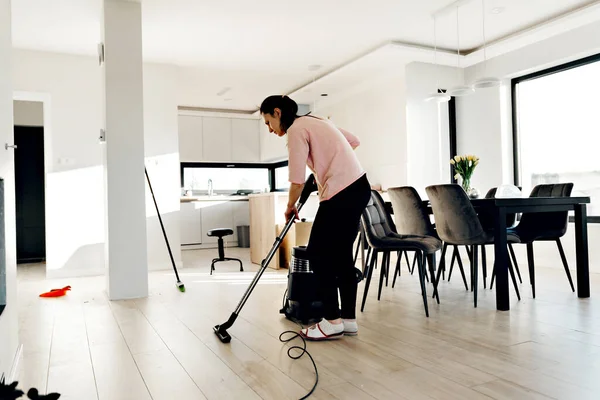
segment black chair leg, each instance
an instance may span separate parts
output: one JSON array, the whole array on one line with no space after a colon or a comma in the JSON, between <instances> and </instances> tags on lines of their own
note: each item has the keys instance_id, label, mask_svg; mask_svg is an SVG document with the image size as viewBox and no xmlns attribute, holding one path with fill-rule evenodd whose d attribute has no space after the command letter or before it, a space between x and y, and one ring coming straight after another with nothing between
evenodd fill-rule
<instances>
[{"instance_id":1,"label":"black chair leg","mask_svg":"<svg viewBox=\"0 0 600 400\"><path fill-rule=\"evenodd\" d=\"M508 265L509 271L517 297L520 302L521 299L520 294L516 280L515 275L515 274L511 260L510 261L510 257Z\"/></svg>"},{"instance_id":2,"label":"black chair leg","mask_svg":"<svg viewBox=\"0 0 600 400\"><path fill-rule=\"evenodd\" d=\"M353 265L355 265L357 261L359 252L361 248L362 244L362 236L360 232L359 232L357 244L353 260Z\"/></svg>"},{"instance_id":3,"label":"black chair leg","mask_svg":"<svg viewBox=\"0 0 600 400\"><path fill-rule=\"evenodd\" d=\"M407 251L403 251L404 255L407 266L408 271L412 274L412 273L409 260L408 257L408 253Z\"/></svg>"},{"instance_id":4,"label":"black chair leg","mask_svg":"<svg viewBox=\"0 0 600 400\"><path fill-rule=\"evenodd\" d=\"M447 249L447 245L445 243L444 245L440 259L440 263L438 267L438 272L437 277L433 280L434 284L434 297L437 297L438 301L438 305L439 304L439 300L438 287L439 283L440 275L445 268L445 258ZM435 255L434 253L433 257L434 265L435 263ZM432 270L432 277L434 276Z\"/></svg>"},{"instance_id":5,"label":"black chair leg","mask_svg":"<svg viewBox=\"0 0 600 400\"><path fill-rule=\"evenodd\" d=\"M418 257L418 253L419 252L415 251L414 257L413 259L411 271L411 276L414 273L415 267L417 263Z\"/></svg>"},{"instance_id":6,"label":"black chair leg","mask_svg":"<svg viewBox=\"0 0 600 400\"><path fill-rule=\"evenodd\" d=\"M478 285L478 247L479 246L476 245L472 246L472 258L473 282L474 302L474 307L477 308L477 303L478 299L477 297L478 293L477 289Z\"/></svg>"},{"instance_id":7,"label":"black chair leg","mask_svg":"<svg viewBox=\"0 0 600 400\"><path fill-rule=\"evenodd\" d=\"M522 280L518 264L515 253L513 247L512 243L509 243L508 245L511 258L512 258L514 268L515 268L519 281L522 285Z\"/></svg>"},{"instance_id":8,"label":"black chair leg","mask_svg":"<svg viewBox=\"0 0 600 400\"><path fill-rule=\"evenodd\" d=\"M398 254L395 271L394 272L394 276L392 286L393 289L395 286L396 278L400 275L401 265L401 260L403 251L399 252L398 253Z\"/></svg>"},{"instance_id":9,"label":"black chair leg","mask_svg":"<svg viewBox=\"0 0 600 400\"><path fill-rule=\"evenodd\" d=\"M425 253L415 252L419 255L417 264L418 268L419 278L421 286L422 295L424 306L426 317L429 317L429 314L427 297L425 281L426 274L425 271L426 270L425 265Z\"/></svg>"},{"instance_id":10,"label":"black chair leg","mask_svg":"<svg viewBox=\"0 0 600 400\"><path fill-rule=\"evenodd\" d=\"M214 264L219 260L217 259L213 259L211 264L210 275L212 275L212 273L215 269Z\"/></svg>"},{"instance_id":11,"label":"black chair leg","mask_svg":"<svg viewBox=\"0 0 600 400\"><path fill-rule=\"evenodd\" d=\"M575 290L570 271L568 265L567 261L562 244L560 239L559 237L556 241L559 250L563 265L569 281L572 291L575 292Z\"/></svg>"},{"instance_id":12,"label":"black chair leg","mask_svg":"<svg viewBox=\"0 0 600 400\"><path fill-rule=\"evenodd\" d=\"M448 244L446 243L443 244L442 252L442 256L441 256L438 268L442 270L442 279L445 280L445 268L446 270L445 255L447 250Z\"/></svg>"},{"instance_id":13,"label":"black chair leg","mask_svg":"<svg viewBox=\"0 0 600 400\"><path fill-rule=\"evenodd\" d=\"M532 287L532 293L534 300L536 296L535 285L535 271L534 260L533 243L527 243L527 254L529 270L530 279L530 283Z\"/></svg>"},{"instance_id":14,"label":"black chair leg","mask_svg":"<svg viewBox=\"0 0 600 400\"><path fill-rule=\"evenodd\" d=\"M388 287L389 275L389 269L391 254L391 252L388 252L387 255L385 266L385 286Z\"/></svg>"},{"instance_id":15,"label":"black chair leg","mask_svg":"<svg viewBox=\"0 0 600 400\"><path fill-rule=\"evenodd\" d=\"M482 256L482 261L483 281L483 286L485 290L486 288L487 273L487 269L486 250L485 245L483 245L481 246Z\"/></svg>"},{"instance_id":16,"label":"black chair leg","mask_svg":"<svg viewBox=\"0 0 600 400\"><path fill-rule=\"evenodd\" d=\"M385 251L383 254L381 265L380 276L379 288L378 293L378 302L380 299L383 286L383 282L386 274L386 264L389 257L389 252Z\"/></svg>"},{"instance_id":17,"label":"black chair leg","mask_svg":"<svg viewBox=\"0 0 600 400\"><path fill-rule=\"evenodd\" d=\"M369 246L367 250L366 258L365 263L365 265L370 265L371 258L372 248Z\"/></svg>"},{"instance_id":18,"label":"black chair leg","mask_svg":"<svg viewBox=\"0 0 600 400\"><path fill-rule=\"evenodd\" d=\"M450 267L448 277L448 282L450 282L452 273L453 272L454 264L456 259L457 251L457 246L453 246L453 250Z\"/></svg>"},{"instance_id":19,"label":"black chair leg","mask_svg":"<svg viewBox=\"0 0 600 400\"><path fill-rule=\"evenodd\" d=\"M427 255L427 259L429 266L430 274L432 283L434 288L434 292L433 297L436 298L438 304L440 303L438 290L437 289L437 283L435 277L435 267L436 263L435 258L435 253L434 253ZM439 270L443 273L442 269Z\"/></svg>"},{"instance_id":20,"label":"black chair leg","mask_svg":"<svg viewBox=\"0 0 600 400\"><path fill-rule=\"evenodd\" d=\"M469 290L468 284L466 279L466 275L464 269L463 262L462 264L462 259L460 256L459 250L457 246L455 249L456 255L457 264L458 264L460 270L464 285L465 285L465 290Z\"/></svg>"},{"instance_id":21,"label":"black chair leg","mask_svg":"<svg viewBox=\"0 0 600 400\"><path fill-rule=\"evenodd\" d=\"M373 272L374 268L375 270L375 265L377 261L377 252L375 251L372 256L370 262L371 260L369 267L368 265L367 278L365 285L361 307L361 312L364 312L364 309L367 297L370 284Z\"/></svg>"}]
</instances>

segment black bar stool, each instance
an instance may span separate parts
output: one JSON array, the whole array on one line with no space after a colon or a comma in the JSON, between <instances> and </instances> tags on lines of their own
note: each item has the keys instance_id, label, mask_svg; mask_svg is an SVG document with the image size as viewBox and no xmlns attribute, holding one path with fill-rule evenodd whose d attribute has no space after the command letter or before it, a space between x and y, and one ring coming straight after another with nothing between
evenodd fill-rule
<instances>
[{"instance_id":1,"label":"black bar stool","mask_svg":"<svg viewBox=\"0 0 600 400\"><path fill-rule=\"evenodd\" d=\"M213 270L215 270L214 265L216 262L227 261L238 261L240 264L240 271L244 272L243 268L242 261L236 258L231 258L225 257L224 250L224 244L223 237L226 236L233 235L233 230L226 228L216 228L218 229L213 229L207 232L207 236L212 237L218 237L218 247L219 257L212 260L210 274L212 275Z\"/></svg>"}]
</instances>

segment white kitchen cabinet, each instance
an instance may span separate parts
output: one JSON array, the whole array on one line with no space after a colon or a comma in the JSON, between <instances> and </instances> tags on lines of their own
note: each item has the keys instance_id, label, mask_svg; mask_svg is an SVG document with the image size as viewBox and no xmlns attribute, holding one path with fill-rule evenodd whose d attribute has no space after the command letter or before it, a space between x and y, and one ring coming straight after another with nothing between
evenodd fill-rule
<instances>
[{"instance_id":1,"label":"white kitchen cabinet","mask_svg":"<svg viewBox=\"0 0 600 400\"><path fill-rule=\"evenodd\" d=\"M226 201L221 202L217 201L205 202L202 211L202 243L217 243L218 237L208 237L207 234L211 229L222 228L233 229L235 234L235 229L233 225L232 202ZM228 236L223 238L226 242L233 241L233 236Z\"/></svg>"},{"instance_id":2,"label":"white kitchen cabinet","mask_svg":"<svg viewBox=\"0 0 600 400\"><path fill-rule=\"evenodd\" d=\"M203 118L199 116L180 115L178 118L179 144L179 149L181 162L198 162L203 160Z\"/></svg>"},{"instance_id":3,"label":"white kitchen cabinet","mask_svg":"<svg viewBox=\"0 0 600 400\"><path fill-rule=\"evenodd\" d=\"M232 141L232 153L231 157L232 161L245 162L260 162L260 149L259 126L259 121L255 119L231 119Z\"/></svg>"},{"instance_id":4,"label":"white kitchen cabinet","mask_svg":"<svg viewBox=\"0 0 600 400\"><path fill-rule=\"evenodd\" d=\"M232 151L232 135L231 131L232 125L230 118L202 117L202 121L203 154L202 161L227 162L231 161Z\"/></svg>"},{"instance_id":5,"label":"white kitchen cabinet","mask_svg":"<svg viewBox=\"0 0 600 400\"><path fill-rule=\"evenodd\" d=\"M191 245L200 244L203 242L202 217L202 212L201 203L197 202L187 202L181 203L180 212L180 223L181 245Z\"/></svg>"}]
</instances>

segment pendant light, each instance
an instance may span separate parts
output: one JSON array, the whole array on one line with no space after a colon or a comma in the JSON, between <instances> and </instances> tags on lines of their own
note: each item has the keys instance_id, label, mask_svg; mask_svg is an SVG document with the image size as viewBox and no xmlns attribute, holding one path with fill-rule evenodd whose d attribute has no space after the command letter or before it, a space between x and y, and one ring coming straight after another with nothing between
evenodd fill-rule
<instances>
[{"instance_id":1,"label":"pendant light","mask_svg":"<svg viewBox=\"0 0 600 400\"><path fill-rule=\"evenodd\" d=\"M500 86L501 83L499 79L494 77L486 77L486 67L487 59L486 48L487 46L485 32L485 0L482 0L482 22L483 44L483 51L484 55L483 66L483 71L482 78L476 80L473 84L473 89L480 89L496 87Z\"/></svg>"},{"instance_id":2,"label":"pendant light","mask_svg":"<svg viewBox=\"0 0 600 400\"><path fill-rule=\"evenodd\" d=\"M439 66L437 62L437 39L436 22L436 18L434 15L434 62L436 70L436 91L427 97L425 101L433 101L437 103L442 103L451 101L451 96L448 95L439 91Z\"/></svg>"},{"instance_id":3,"label":"pendant light","mask_svg":"<svg viewBox=\"0 0 600 400\"><path fill-rule=\"evenodd\" d=\"M470 86L465 85L459 85L452 88L448 90L448 94L451 96L457 97L469 95L473 93L474 89ZM457 32L457 67L459 78L460 76L460 51L459 28L459 8L458 4L456 8L456 12L457 26L456 24Z\"/></svg>"}]
</instances>

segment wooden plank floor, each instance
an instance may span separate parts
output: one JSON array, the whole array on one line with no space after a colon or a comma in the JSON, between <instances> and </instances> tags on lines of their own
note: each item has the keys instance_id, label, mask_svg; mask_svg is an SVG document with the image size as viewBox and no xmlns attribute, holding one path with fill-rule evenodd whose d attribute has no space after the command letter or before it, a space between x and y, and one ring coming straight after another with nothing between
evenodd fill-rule
<instances>
[{"instance_id":1,"label":"wooden plank floor","mask_svg":"<svg viewBox=\"0 0 600 400\"><path fill-rule=\"evenodd\" d=\"M62 392L62 399L136 400L141 399L300 399L312 386L315 374L307 357L294 361L287 357L287 347L277 339L282 331L299 328L278 314L286 284L286 271L267 271L231 331L233 342L222 345L212 333L212 326L226 320L253 277L256 266L250 267L248 250L227 248L227 252L245 259L246 273L237 272L236 264L217 264L216 274L208 276L208 267L215 251L184 251L188 267L180 273L188 291L183 294L176 290L171 271L150 273L150 296L143 300L108 302L102 277L44 281L42 266L19 267L20 333L24 349L20 387ZM600 382L600 276L592 275L592 299L579 299L571 292L562 269L537 268L537 299L532 299L529 284L521 284L522 301L518 302L511 288L511 312L496 312L494 291L480 289L479 308L473 309L472 293L465 291L458 274L440 287L441 306L430 300L430 319L424 317L418 278L407 273L405 265L395 288L384 287L381 301L376 301L378 269L374 276L365 312L359 313L360 335L326 343L309 343L308 347L319 368L319 386L311 399L534 399L599 399ZM40 292L70 284L74 289L64 299L39 299ZM528 282L526 263L522 263L523 282ZM363 282L358 289L362 298Z\"/></svg>"}]
</instances>

